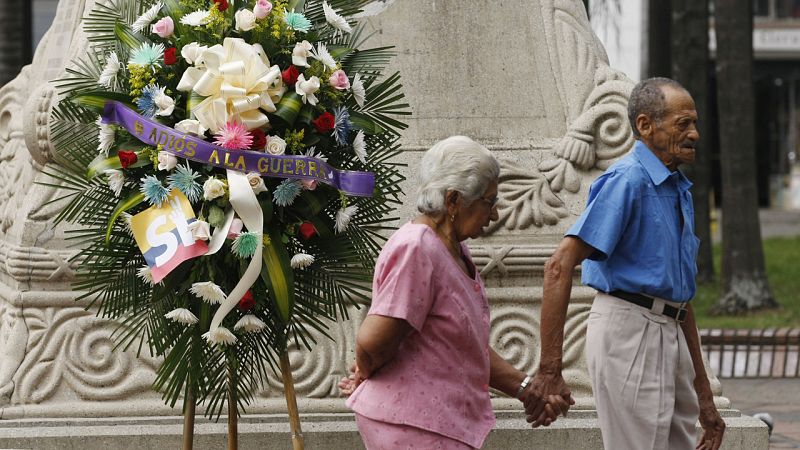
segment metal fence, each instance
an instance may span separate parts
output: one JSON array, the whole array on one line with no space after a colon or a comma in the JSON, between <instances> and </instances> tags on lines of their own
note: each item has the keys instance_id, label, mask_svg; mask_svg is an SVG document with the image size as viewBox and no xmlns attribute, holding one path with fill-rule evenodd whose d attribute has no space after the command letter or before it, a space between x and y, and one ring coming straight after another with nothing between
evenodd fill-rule
<instances>
[{"instance_id":1,"label":"metal fence","mask_svg":"<svg viewBox=\"0 0 800 450\"><path fill-rule=\"evenodd\" d=\"M738 329L700 329L701 344L713 371L720 378L800 378L800 328L783 328L779 329Z\"/></svg>"}]
</instances>

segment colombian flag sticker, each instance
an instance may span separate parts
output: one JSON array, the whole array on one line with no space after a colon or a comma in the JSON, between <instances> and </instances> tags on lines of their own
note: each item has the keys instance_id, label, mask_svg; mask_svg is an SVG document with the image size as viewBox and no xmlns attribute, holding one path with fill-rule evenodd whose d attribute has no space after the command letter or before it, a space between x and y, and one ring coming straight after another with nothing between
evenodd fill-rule
<instances>
[{"instance_id":1,"label":"colombian flag sticker","mask_svg":"<svg viewBox=\"0 0 800 450\"><path fill-rule=\"evenodd\" d=\"M172 189L168 198L160 207L153 206L131 218L131 227L136 241L151 271L154 283L158 283L183 261L206 254L208 248L206 242L194 239L187 225L196 220L191 205L185 195L176 189Z\"/></svg>"}]
</instances>

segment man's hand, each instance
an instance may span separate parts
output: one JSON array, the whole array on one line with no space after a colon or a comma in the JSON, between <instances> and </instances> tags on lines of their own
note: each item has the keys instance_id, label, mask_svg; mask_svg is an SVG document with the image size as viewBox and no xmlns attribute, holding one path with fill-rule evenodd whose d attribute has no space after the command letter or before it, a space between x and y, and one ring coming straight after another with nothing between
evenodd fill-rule
<instances>
[{"instance_id":1,"label":"man's hand","mask_svg":"<svg viewBox=\"0 0 800 450\"><path fill-rule=\"evenodd\" d=\"M356 363L353 363L350 369L350 375L342 378L338 384L341 396L346 397L350 396L354 391L361 383L364 379Z\"/></svg>"},{"instance_id":2,"label":"man's hand","mask_svg":"<svg viewBox=\"0 0 800 450\"><path fill-rule=\"evenodd\" d=\"M701 402L699 420L703 429L703 433L696 449L701 450L717 450L721 447L722 440L726 425L713 403L713 400L709 401Z\"/></svg>"},{"instance_id":3,"label":"man's hand","mask_svg":"<svg viewBox=\"0 0 800 450\"><path fill-rule=\"evenodd\" d=\"M523 401L526 412L526 420L535 428L542 425L549 426L560 415L566 416L570 406L575 404L570 391L560 373L546 373L541 371L536 374L531 384L523 393Z\"/></svg>"}]
</instances>

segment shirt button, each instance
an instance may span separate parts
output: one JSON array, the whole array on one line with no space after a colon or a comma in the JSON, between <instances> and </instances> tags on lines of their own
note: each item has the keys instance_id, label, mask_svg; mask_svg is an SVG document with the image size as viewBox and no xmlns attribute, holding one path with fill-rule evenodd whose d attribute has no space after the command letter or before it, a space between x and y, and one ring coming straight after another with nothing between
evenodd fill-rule
<instances>
[{"instance_id":1,"label":"shirt button","mask_svg":"<svg viewBox=\"0 0 800 450\"><path fill-rule=\"evenodd\" d=\"M475 283L474 286L474 290L477 292L481 291L480 290L480 285L479 283Z\"/></svg>"},{"instance_id":2,"label":"shirt button","mask_svg":"<svg viewBox=\"0 0 800 450\"><path fill-rule=\"evenodd\" d=\"M489 391L489 386L488 384L484 384L483 387L485 391Z\"/></svg>"}]
</instances>

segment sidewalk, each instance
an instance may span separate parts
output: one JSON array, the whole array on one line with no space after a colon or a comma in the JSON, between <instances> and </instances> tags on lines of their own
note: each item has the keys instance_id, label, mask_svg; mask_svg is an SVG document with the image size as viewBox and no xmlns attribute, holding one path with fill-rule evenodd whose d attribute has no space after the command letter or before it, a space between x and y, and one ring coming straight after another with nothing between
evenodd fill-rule
<instances>
[{"instance_id":1,"label":"sidewalk","mask_svg":"<svg viewBox=\"0 0 800 450\"><path fill-rule=\"evenodd\" d=\"M800 236L800 210L759 209L759 214L762 239L774 237L791 236ZM718 244L721 239L720 225L721 217L721 210L717 209L713 211L714 222L712 222L712 227L713 241Z\"/></svg>"},{"instance_id":2,"label":"sidewalk","mask_svg":"<svg viewBox=\"0 0 800 450\"><path fill-rule=\"evenodd\" d=\"M730 399L732 404L732 408L740 410L743 414L752 415L758 413L769 413L774 421L774 427L770 440L770 449L800 449L800 378L789 378L781 379L761 378L759 379L722 379L722 395Z\"/></svg>"}]
</instances>

